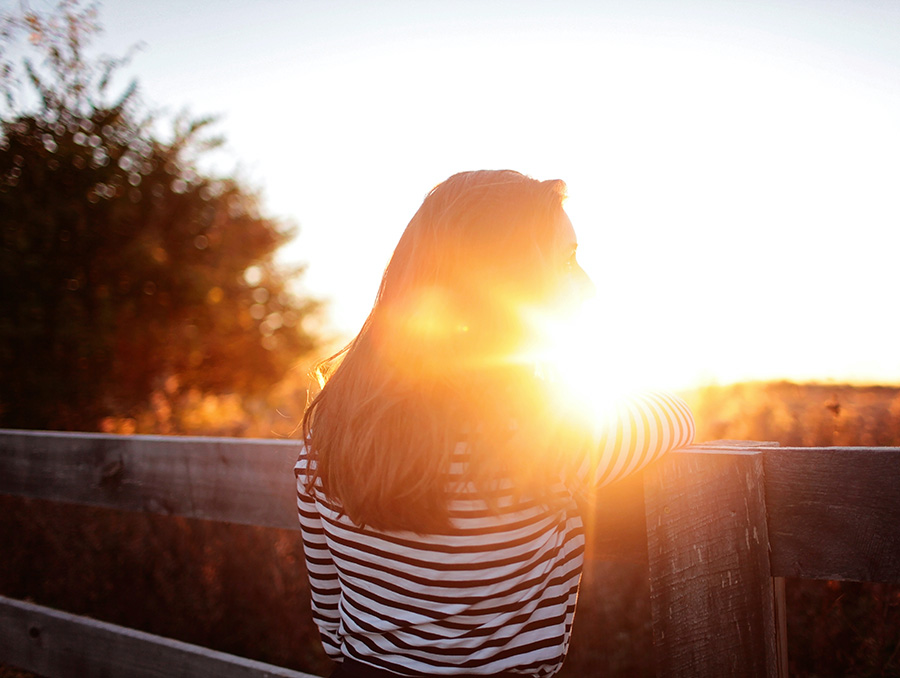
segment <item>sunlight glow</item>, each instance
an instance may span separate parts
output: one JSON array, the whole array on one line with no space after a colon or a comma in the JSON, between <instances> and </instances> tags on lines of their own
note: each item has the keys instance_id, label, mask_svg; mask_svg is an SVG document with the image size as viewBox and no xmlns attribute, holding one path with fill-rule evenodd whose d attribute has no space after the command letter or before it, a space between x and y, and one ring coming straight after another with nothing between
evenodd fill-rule
<instances>
[{"instance_id":1,"label":"sunlight glow","mask_svg":"<svg viewBox=\"0 0 900 678\"><path fill-rule=\"evenodd\" d=\"M328 329L349 339L363 324L392 248L429 187L464 169L513 168L540 179L563 178L571 195L567 207L598 290L596 317L566 339L577 380L591 386L623 380L667 389L751 379L900 381L899 322L887 292L896 288L896 253L900 248L900 203L895 198L900 172L898 5L894 3L728 2L615 3L525 3L510 19L507 3L473 3L467 12L455 3L400 3L381 12L310 10L312 3L285 3L283 17L236 44L223 21L243 31L245 9L227 2L214 32L201 23L203 13L151 12L147 3L113 3L107 8L109 53L122 53L139 40L151 46L137 61L144 91L174 109L225 113L231 158L245 161L252 178L264 187L271 212L297 219L301 235L278 254L284 265L310 264L299 291L326 301ZM593 363L606 351L610 364L592 378ZM286 124L269 124L262 111L275 111ZM184 45L191 46L191 69L183 69Z\"/></svg>"},{"instance_id":2,"label":"sunlight glow","mask_svg":"<svg viewBox=\"0 0 900 678\"><path fill-rule=\"evenodd\" d=\"M538 345L528 353L528 358L534 361L543 377L555 383L560 389L569 407L592 419L603 413L609 412L620 399L644 386L638 373L632 367L633 360L610 355L604 348L606 344L602 310L597 300L589 300L577 311L566 316L536 311L530 312L528 320L538 338Z\"/></svg>"}]
</instances>

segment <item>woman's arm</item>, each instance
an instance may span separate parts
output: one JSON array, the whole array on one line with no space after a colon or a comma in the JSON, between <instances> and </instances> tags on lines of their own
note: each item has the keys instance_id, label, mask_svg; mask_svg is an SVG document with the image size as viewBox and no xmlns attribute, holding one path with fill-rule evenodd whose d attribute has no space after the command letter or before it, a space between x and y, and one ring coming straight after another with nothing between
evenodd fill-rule
<instances>
[{"instance_id":1,"label":"woman's arm","mask_svg":"<svg viewBox=\"0 0 900 678\"><path fill-rule=\"evenodd\" d=\"M641 469L667 452L691 444L694 436L694 422L690 409L682 399L670 394L658 392L638 395L624 400L595 422L591 438L574 465L574 479L585 489L601 487Z\"/></svg>"}]
</instances>

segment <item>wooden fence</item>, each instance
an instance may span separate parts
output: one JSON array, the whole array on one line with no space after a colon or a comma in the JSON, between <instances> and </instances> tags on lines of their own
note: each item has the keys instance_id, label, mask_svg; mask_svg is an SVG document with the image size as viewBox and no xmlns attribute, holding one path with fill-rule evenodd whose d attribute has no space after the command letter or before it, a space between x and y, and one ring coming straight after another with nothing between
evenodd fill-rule
<instances>
[{"instance_id":1,"label":"wooden fence","mask_svg":"<svg viewBox=\"0 0 900 678\"><path fill-rule=\"evenodd\" d=\"M900 448L784 448L733 442L696 446L671 454L644 473L609 488L599 498L589 521L592 557L647 562L649 569L657 675L721 678L725 676L771 677L787 675L783 577L900 583ZM0 493L49 500L261 526L297 529L292 468L297 452L297 442L232 439L0 431ZM0 597L0 656L3 662L51 678L118 676L156 678L160 676L310 677L304 674L19 601Z\"/></svg>"}]
</instances>

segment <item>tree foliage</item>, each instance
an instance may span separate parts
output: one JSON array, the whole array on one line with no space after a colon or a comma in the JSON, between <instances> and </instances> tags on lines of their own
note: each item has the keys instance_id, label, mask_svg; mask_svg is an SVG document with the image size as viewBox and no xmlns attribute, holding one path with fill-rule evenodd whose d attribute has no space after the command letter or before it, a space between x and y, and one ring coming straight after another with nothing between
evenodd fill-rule
<instances>
[{"instance_id":1,"label":"tree foliage","mask_svg":"<svg viewBox=\"0 0 900 678\"><path fill-rule=\"evenodd\" d=\"M8 111L3 113L0 157L0 426L92 430L104 416L130 416L147 406L152 391L188 389L209 393L258 393L278 380L297 358L314 347L317 340L302 328L303 317L315 311L315 302L295 296L288 288L300 271L281 271L273 261L274 252L293 235L290 227L261 213L258 196L235 179L211 177L195 165L215 143L206 137L211 120L176 120L170 140L156 138L153 118L142 109L134 83L113 101L106 101L111 77L123 59L86 59L85 48L96 29L96 10L68 1L48 17L30 13L4 17L0 71ZM13 40L24 31L45 59L39 66L25 59L20 70L8 57Z\"/></svg>"}]
</instances>

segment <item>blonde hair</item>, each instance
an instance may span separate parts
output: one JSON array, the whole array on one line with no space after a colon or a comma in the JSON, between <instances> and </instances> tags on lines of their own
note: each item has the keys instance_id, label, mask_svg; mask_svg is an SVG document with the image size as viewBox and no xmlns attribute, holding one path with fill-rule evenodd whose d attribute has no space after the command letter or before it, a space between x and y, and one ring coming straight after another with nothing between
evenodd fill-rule
<instances>
[{"instance_id":1,"label":"blonde hair","mask_svg":"<svg viewBox=\"0 0 900 678\"><path fill-rule=\"evenodd\" d=\"M436 532L447 526L447 475L455 446L464 439L470 444L472 479L482 483L523 474L521 463L511 463L515 423L536 417L541 388L530 366L517 359L531 332L522 310L550 302L553 271L548 259L566 191L563 181L538 181L514 171L468 171L454 175L431 190L405 230L384 273L373 309L353 342L319 366L325 385L307 408L303 421L303 437L315 464L310 487L319 479L325 493L355 523L376 528Z\"/></svg>"}]
</instances>

